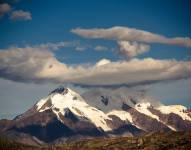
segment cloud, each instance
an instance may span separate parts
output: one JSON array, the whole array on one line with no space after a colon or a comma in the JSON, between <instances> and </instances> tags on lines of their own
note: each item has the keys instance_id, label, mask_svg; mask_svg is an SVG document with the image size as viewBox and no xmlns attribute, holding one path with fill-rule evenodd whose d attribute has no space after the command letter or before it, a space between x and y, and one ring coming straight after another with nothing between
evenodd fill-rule
<instances>
[{"instance_id":1,"label":"cloud","mask_svg":"<svg viewBox=\"0 0 191 150\"><path fill-rule=\"evenodd\" d=\"M108 49L108 47L100 45L97 45L94 49L94 50L99 51L107 51Z\"/></svg>"},{"instance_id":2,"label":"cloud","mask_svg":"<svg viewBox=\"0 0 191 150\"><path fill-rule=\"evenodd\" d=\"M87 49L87 47L83 46L76 46L75 49L77 51L83 51Z\"/></svg>"},{"instance_id":3,"label":"cloud","mask_svg":"<svg viewBox=\"0 0 191 150\"><path fill-rule=\"evenodd\" d=\"M114 27L106 29L96 29L98 28L92 29L83 29L79 28L75 29L72 29L71 32L83 37L88 38L98 39L99 38L115 40L120 41L133 41L149 43L159 43L166 44L179 45L187 47L191 47L191 39L187 37L178 37L168 38L162 35L157 34L142 30L140 30L132 28L116 26L117 27Z\"/></svg>"},{"instance_id":4,"label":"cloud","mask_svg":"<svg viewBox=\"0 0 191 150\"><path fill-rule=\"evenodd\" d=\"M79 44L78 43L77 41L63 41L65 42L61 41L63 42L50 43L42 44L34 46L33 47L35 48L49 50L57 50L64 47L75 47Z\"/></svg>"},{"instance_id":5,"label":"cloud","mask_svg":"<svg viewBox=\"0 0 191 150\"><path fill-rule=\"evenodd\" d=\"M0 61L1 65L0 66L0 73L1 77L13 80L27 82L32 82L39 78L38 75L37 77L38 72L42 70L44 66L48 65L49 68L53 67L52 66L52 62L56 61L55 60L53 54L50 52L42 49L42 50L36 47L32 48L33 47L18 48L15 47L11 48L7 51L2 51L0 52L0 56L1 60Z\"/></svg>"},{"instance_id":6,"label":"cloud","mask_svg":"<svg viewBox=\"0 0 191 150\"><path fill-rule=\"evenodd\" d=\"M72 46L74 42L59 42L55 43L51 43L43 44L32 46L27 46L23 48L15 47L11 47L6 50L0 50L0 64L1 62L0 69L0 75L2 78L9 79L14 81L29 82L40 82L44 80L44 78L39 78L40 76L36 75L41 71L42 71L44 67L52 68L54 68L50 70L54 70L58 71L59 70L59 66L63 66L61 68L62 71L64 67L65 66L58 62L54 56L53 51L61 48L64 47Z\"/></svg>"},{"instance_id":7,"label":"cloud","mask_svg":"<svg viewBox=\"0 0 191 150\"><path fill-rule=\"evenodd\" d=\"M131 58L141 54L149 51L150 50L150 46L145 44L140 44L136 42L122 41L118 41L117 43L119 47L119 53L122 55L124 55L128 57L129 58Z\"/></svg>"},{"instance_id":8,"label":"cloud","mask_svg":"<svg viewBox=\"0 0 191 150\"><path fill-rule=\"evenodd\" d=\"M32 18L31 13L26 11L20 10L16 10L12 12L10 18L12 20L31 20Z\"/></svg>"},{"instance_id":9,"label":"cloud","mask_svg":"<svg viewBox=\"0 0 191 150\"><path fill-rule=\"evenodd\" d=\"M63 42L51 43L41 44L36 46L42 49L56 50L64 47L68 47L72 48L77 51L83 51L87 49L88 48L92 48L88 45L83 45L78 41L65 41Z\"/></svg>"},{"instance_id":10,"label":"cloud","mask_svg":"<svg viewBox=\"0 0 191 150\"><path fill-rule=\"evenodd\" d=\"M101 59L101 60L97 62L95 66L99 67L100 66L105 65L111 63L111 61L107 59Z\"/></svg>"},{"instance_id":11,"label":"cloud","mask_svg":"<svg viewBox=\"0 0 191 150\"><path fill-rule=\"evenodd\" d=\"M70 47L74 48L76 50L77 47L80 46L81 46L79 42L80 41L63 41L59 42L51 43L51 42L43 44L35 45L34 46L28 45L25 47L30 47L30 48L42 50L53 51L63 48Z\"/></svg>"},{"instance_id":12,"label":"cloud","mask_svg":"<svg viewBox=\"0 0 191 150\"><path fill-rule=\"evenodd\" d=\"M13 10L11 6L12 5L10 5L7 3L2 3L4 4L0 4L0 18L4 16L6 14L10 15L9 16L9 19L14 20L31 20L32 18L32 16L30 12L21 10ZM16 2L12 2L14 3L18 2L18 0L14 1Z\"/></svg>"},{"instance_id":13,"label":"cloud","mask_svg":"<svg viewBox=\"0 0 191 150\"><path fill-rule=\"evenodd\" d=\"M5 79L22 82L31 82L40 83L44 82L61 83L70 83L78 85L93 86L115 86L122 85L133 86L146 84L150 84L160 82L175 80L186 79L191 77L191 61L160 60L150 58L144 59L132 59L129 61L118 61L114 62L107 60L102 61L98 62L94 65L80 65L75 66L66 64L61 62L56 59L52 50L54 46L46 47L42 48L42 44L38 46L27 46L22 48L16 47L12 47L6 50L0 50L0 77Z\"/></svg>"},{"instance_id":14,"label":"cloud","mask_svg":"<svg viewBox=\"0 0 191 150\"><path fill-rule=\"evenodd\" d=\"M86 44L81 44L80 42L76 42L75 45L72 46L76 49L75 50L79 51L83 51L89 49L94 49L96 51L104 51L108 50L108 48L104 46L98 45L94 47L94 46Z\"/></svg>"},{"instance_id":15,"label":"cloud","mask_svg":"<svg viewBox=\"0 0 191 150\"><path fill-rule=\"evenodd\" d=\"M138 55L149 51L150 47L148 44L155 43L166 44L173 45L177 45L185 47L191 47L191 39L187 37L174 37L170 38L163 36L165 35L160 35L155 33L147 32L149 31L140 30L133 28L123 27L117 26L110 28L106 29L102 28L98 29L99 28L87 29L82 29L80 28L72 29L71 32L85 38L98 39L103 39L112 40L116 41L119 47L119 53L131 58L132 57L134 57Z\"/></svg>"},{"instance_id":16,"label":"cloud","mask_svg":"<svg viewBox=\"0 0 191 150\"><path fill-rule=\"evenodd\" d=\"M0 17L4 16L5 14L11 11L11 6L9 4L5 3L1 4L0 5Z\"/></svg>"}]
</instances>

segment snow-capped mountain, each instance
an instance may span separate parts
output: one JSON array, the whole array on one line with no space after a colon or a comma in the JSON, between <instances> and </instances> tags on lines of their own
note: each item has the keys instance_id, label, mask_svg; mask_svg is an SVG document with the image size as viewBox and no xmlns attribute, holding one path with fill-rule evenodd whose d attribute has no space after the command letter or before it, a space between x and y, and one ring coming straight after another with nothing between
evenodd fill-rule
<instances>
[{"instance_id":1,"label":"snow-capped mountain","mask_svg":"<svg viewBox=\"0 0 191 150\"><path fill-rule=\"evenodd\" d=\"M52 143L57 143L75 139L99 137L122 136L131 136L143 134L149 132L164 131L178 131L191 129L191 112L186 107L179 105L166 106L158 103L145 95L144 92L139 92L131 91L130 89L122 88L112 90L100 89L89 90L81 95L69 88L59 87L53 91L46 97L38 101L34 106L24 113L11 120L0 120L0 133L8 137L13 138L21 142L33 144Z\"/></svg>"}]
</instances>

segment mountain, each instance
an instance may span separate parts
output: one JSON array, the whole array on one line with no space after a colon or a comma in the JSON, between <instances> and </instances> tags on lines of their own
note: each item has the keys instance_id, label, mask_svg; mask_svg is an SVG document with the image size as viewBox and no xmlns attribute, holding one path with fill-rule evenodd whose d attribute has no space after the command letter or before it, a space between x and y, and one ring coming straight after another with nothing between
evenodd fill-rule
<instances>
[{"instance_id":1,"label":"mountain","mask_svg":"<svg viewBox=\"0 0 191 150\"><path fill-rule=\"evenodd\" d=\"M82 150L97 150L95 149L102 150L154 150L190 150L191 144L191 131L187 131L185 132L177 132L161 133L157 133L147 134L143 136L135 137L122 137L108 138L106 139L102 138L96 139L86 139L78 141L67 142L63 144L53 145L36 146L32 146L24 144L19 143L5 138L0 138L0 149L3 150L77 150L75 149Z\"/></svg>"},{"instance_id":2,"label":"mountain","mask_svg":"<svg viewBox=\"0 0 191 150\"><path fill-rule=\"evenodd\" d=\"M191 129L191 111L185 107L180 105L176 105L166 106L154 101L142 92L137 92L124 88L112 89L114 90L99 89L89 90L81 95L69 88L59 87L53 91L46 97L37 102L34 106L22 114L16 117L12 120L8 120L4 119L0 121L0 133L1 135L19 142L32 145L39 145L61 143L82 139L97 138L103 138L121 136L133 136L140 135L152 132L184 131Z\"/></svg>"}]
</instances>

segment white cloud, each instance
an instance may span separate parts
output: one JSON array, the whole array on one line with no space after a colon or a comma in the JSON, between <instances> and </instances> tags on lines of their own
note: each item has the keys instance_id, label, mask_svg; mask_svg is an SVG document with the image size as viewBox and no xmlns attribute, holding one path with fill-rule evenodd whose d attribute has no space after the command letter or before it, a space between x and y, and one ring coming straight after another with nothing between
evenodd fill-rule
<instances>
[{"instance_id":1,"label":"white cloud","mask_svg":"<svg viewBox=\"0 0 191 150\"><path fill-rule=\"evenodd\" d=\"M5 3L1 4L0 5L0 17L4 16L5 14L11 11L11 6L9 4Z\"/></svg>"},{"instance_id":2,"label":"white cloud","mask_svg":"<svg viewBox=\"0 0 191 150\"><path fill-rule=\"evenodd\" d=\"M95 66L99 67L100 66L105 65L111 63L111 61L107 59L101 59L101 60L97 62Z\"/></svg>"},{"instance_id":3,"label":"white cloud","mask_svg":"<svg viewBox=\"0 0 191 150\"><path fill-rule=\"evenodd\" d=\"M133 28L123 27L117 26L110 28L106 29L102 28L98 29L99 28L87 29L82 29L80 28L72 29L71 32L85 38L98 39L103 39L112 40L116 41L119 47L119 53L131 58L141 54L149 51L150 47L148 44L153 43L157 43L173 45L178 45L191 48L191 39L187 37L175 37L169 38L162 35L157 34L142 30L140 30ZM98 49L100 49L99 46Z\"/></svg>"},{"instance_id":4,"label":"white cloud","mask_svg":"<svg viewBox=\"0 0 191 150\"><path fill-rule=\"evenodd\" d=\"M20 10L16 10L12 12L10 18L12 20L31 20L32 18L31 13L26 11Z\"/></svg>"},{"instance_id":5,"label":"white cloud","mask_svg":"<svg viewBox=\"0 0 191 150\"><path fill-rule=\"evenodd\" d=\"M55 50L65 47L76 47L78 44L78 42L74 41L63 41L65 42L61 41L63 42L50 43L42 44L34 46L33 45L34 48L43 49L48 50L46 49L51 50Z\"/></svg>"},{"instance_id":6,"label":"white cloud","mask_svg":"<svg viewBox=\"0 0 191 150\"><path fill-rule=\"evenodd\" d=\"M108 60L106 63L101 63L101 65L96 65L100 63L93 65L80 65L76 66L68 65L57 60L51 50L51 47L45 48L42 49L41 45L32 47L28 46L23 48L13 47L6 50L0 50L0 74L1 78L17 81L24 82L43 82L66 83L71 83L83 85L94 86L100 86L127 85L131 86L145 84L149 84L157 82L168 81L173 80L186 79L191 77L191 61L160 60L150 58L144 59L132 59L129 61L120 61L112 62Z\"/></svg>"},{"instance_id":7,"label":"white cloud","mask_svg":"<svg viewBox=\"0 0 191 150\"><path fill-rule=\"evenodd\" d=\"M83 51L87 49L87 47L83 46L77 46L76 45L75 50L79 51Z\"/></svg>"},{"instance_id":8,"label":"white cloud","mask_svg":"<svg viewBox=\"0 0 191 150\"><path fill-rule=\"evenodd\" d=\"M187 37L178 37L168 38L162 35L157 34L142 30L137 30L139 29L124 27L123 27L118 26L114 27L106 29L96 29L98 28L90 29L83 29L79 28L75 29L72 29L71 32L83 37L88 38L98 39L99 38L115 40L120 41L133 41L149 43L157 43L170 44L179 45L187 47L191 47L191 39Z\"/></svg>"},{"instance_id":9,"label":"white cloud","mask_svg":"<svg viewBox=\"0 0 191 150\"><path fill-rule=\"evenodd\" d=\"M68 47L72 48L77 51L83 51L89 48L91 48L91 46L89 45L83 45L78 41L66 41L62 42L52 43L41 44L34 47L37 47L41 49L43 49L56 50L64 47Z\"/></svg>"},{"instance_id":10,"label":"white cloud","mask_svg":"<svg viewBox=\"0 0 191 150\"><path fill-rule=\"evenodd\" d=\"M94 49L94 50L99 51L104 51L108 50L108 47L100 45L97 45Z\"/></svg>"},{"instance_id":11,"label":"white cloud","mask_svg":"<svg viewBox=\"0 0 191 150\"><path fill-rule=\"evenodd\" d=\"M129 58L131 58L141 54L149 51L150 50L150 46L148 45L135 42L123 41L118 41L117 44L118 42L119 49L119 53L128 57Z\"/></svg>"}]
</instances>

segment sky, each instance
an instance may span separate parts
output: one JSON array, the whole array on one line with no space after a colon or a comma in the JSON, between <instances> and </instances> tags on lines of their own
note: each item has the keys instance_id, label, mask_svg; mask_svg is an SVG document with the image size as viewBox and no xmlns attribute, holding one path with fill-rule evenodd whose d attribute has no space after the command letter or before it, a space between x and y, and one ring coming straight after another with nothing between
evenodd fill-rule
<instances>
[{"instance_id":1,"label":"sky","mask_svg":"<svg viewBox=\"0 0 191 150\"><path fill-rule=\"evenodd\" d=\"M31 0L0 0L0 118L14 116L26 110L38 100L46 95L60 84L71 84L82 88L103 87L107 88L125 86L131 87L140 86L147 89L149 94L166 104L181 104L191 108L191 78L191 12L191 2L188 0L125 0L84 0L80 1L70 0L43 0L39 1Z\"/></svg>"}]
</instances>

